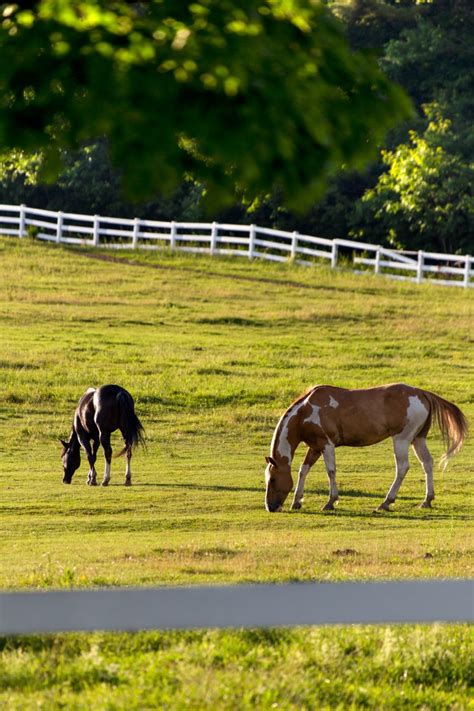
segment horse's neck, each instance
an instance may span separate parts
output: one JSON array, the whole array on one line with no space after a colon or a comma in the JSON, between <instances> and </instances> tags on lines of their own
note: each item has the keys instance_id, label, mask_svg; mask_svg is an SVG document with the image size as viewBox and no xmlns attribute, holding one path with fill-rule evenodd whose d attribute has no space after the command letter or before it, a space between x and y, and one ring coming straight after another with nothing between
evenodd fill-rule
<instances>
[{"instance_id":1,"label":"horse's neck","mask_svg":"<svg viewBox=\"0 0 474 711\"><path fill-rule=\"evenodd\" d=\"M80 447L79 439L75 430L74 425L73 425L70 436L69 443L71 449L75 449Z\"/></svg>"},{"instance_id":2,"label":"horse's neck","mask_svg":"<svg viewBox=\"0 0 474 711\"><path fill-rule=\"evenodd\" d=\"M296 418L297 412L295 408L291 408L282 417L275 430L271 448L272 452L272 457L278 462L284 460L285 464L291 465L296 449L301 440L298 436L299 429Z\"/></svg>"}]
</instances>

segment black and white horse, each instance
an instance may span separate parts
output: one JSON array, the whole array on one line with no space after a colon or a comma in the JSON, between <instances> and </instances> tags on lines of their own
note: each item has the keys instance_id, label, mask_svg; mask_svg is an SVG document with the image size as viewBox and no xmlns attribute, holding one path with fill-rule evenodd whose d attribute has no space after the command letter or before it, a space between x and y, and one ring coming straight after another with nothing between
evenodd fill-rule
<instances>
[{"instance_id":1,"label":"black and white horse","mask_svg":"<svg viewBox=\"0 0 474 711\"><path fill-rule=\"evenodd\" d=\"M120 430L125 445L119 455L126 454L127 460L125 482L125 486L131 486L131 475L130 462L132 455L132 448L144 440L142 424L135 413L133 399L129 392L117 385L105 385L96 389L90 387L81 398L76 409L69 441L60 440L64 446L61 456L64 470L63 483L70 484L74 473L80 467L80 451L81 445L86 453L90 467L87 484L93 486L97 485L95 465L99 444L103 446L105 458L105 470L102 486L109 485L112 453L110 437L114 431Z\"/></svg>"}]
</instances>

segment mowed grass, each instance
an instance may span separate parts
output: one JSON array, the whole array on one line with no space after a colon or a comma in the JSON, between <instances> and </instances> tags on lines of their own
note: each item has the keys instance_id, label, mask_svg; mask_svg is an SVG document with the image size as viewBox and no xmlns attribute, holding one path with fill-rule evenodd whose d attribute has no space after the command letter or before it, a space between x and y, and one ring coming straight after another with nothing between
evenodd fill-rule
<instances>
[{"instance_id":1,"label":"mowed grass","mask_svg":"<svg viewBox=\"0 0 474 711\"><path fill-rule=\"evenodd\" d=\"M2 381L2 523L9 538L8 565L2 568L0 583L3 587L136 584L452 576L468 575L472 561L472 443L470 439L445 473L436 470L436 499L432 512L416 508L424 496L423 474L415 457L392 514L373 514L394 477L391 441L369 448L342 448L336 453L341 500L335 515L320 512L328 494L323 462L318 462L310 476L303 511L270 515L263 509L265 459L277 420L295 396L317 382L356 388L400 380L433 390L457 403L471 420L474 409L474 325L473 294L454 288L405 286L378 278L288 266L170 255L127 255L128 263L102 261L85 252L3 239L0 254L2 292L0 374ZM70 487L62 485L59 436L68 437L76 402L88 386L116 382L131 390L148 436L148 448L133 457L134 486L123 488L124 460L114 460L109 489L86 487L87 466L84 460ZM433 435L430 446L436 459L443 453L439 439Z\"/></svg>"},{"instance_id":2,"label":"mowed grass","mask_svg":"<svg viewBox=\"0 0 474 711\"><path fill-rule=\"evenodd\" d=\"M474 408L474 294L461 289L410 285L328 269L169 254L128 253L114 256L4 238L0 243L1 327L0 355L2 452L0 521L5 553L0 571L2 589L95 586L472 576L472 440L444 472L435 472L436 499L432 511L417 509L424 496L423 474L415 458L392 513L374 514L394 476L390 441L365 449L338 449L337 457L340 502L336 513L320 512L328 494L323 464L318 462L310 476L303 510L271 515L264 510L264 461L277 420L295 396L315 383L360 387L401 380L436 392L458 404L472 423ZM58 636L5 641L0 677L5 690L0 699L9 708L139 708L159 707L298 708L368 706L374 708L467 708L472 668L469 654L455 652L473 646L467 627L362 628L254 633L217 633ZM68 435L76 402L88 386L116 381L131 391L147 433L148 447L133 456L133 487L123 488L124 461L113 460L110 488L87 488L85 461L69 488L62 484L59 437ZM437 459L443 451L439 438L430 436L430 448Z\"/></svg>"}]
</instances>

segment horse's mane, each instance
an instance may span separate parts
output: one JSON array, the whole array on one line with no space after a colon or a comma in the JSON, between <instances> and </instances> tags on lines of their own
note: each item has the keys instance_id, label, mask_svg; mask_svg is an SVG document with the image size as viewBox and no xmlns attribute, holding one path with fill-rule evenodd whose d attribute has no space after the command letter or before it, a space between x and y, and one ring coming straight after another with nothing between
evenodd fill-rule
<instances>
[{"instance_id":1,"label":"horse's mane","mask_svg":"<svg viewBox=\"0 0 474 711\"><path fill-rule=\"evenodd\" d=\"M272 456L273 454L273 445L279 435L281 431L286 417L293 407L302 402L311 393L319 386L312 386L293 401L281 417L275 429L274 434L272 441Z\"/></svg>"},{"instance_id":2,"label":"horse's mane","mask_svg":"<svg viewBox=\"0 0 474 711\"><path fill-rule=\"evenodd\" d=\"M309 388L292 402L288 408L289 411L294 405L295 405L301 402L302 401L317 388L321 386L312 386Z\"/></svg>"}]
</instances>

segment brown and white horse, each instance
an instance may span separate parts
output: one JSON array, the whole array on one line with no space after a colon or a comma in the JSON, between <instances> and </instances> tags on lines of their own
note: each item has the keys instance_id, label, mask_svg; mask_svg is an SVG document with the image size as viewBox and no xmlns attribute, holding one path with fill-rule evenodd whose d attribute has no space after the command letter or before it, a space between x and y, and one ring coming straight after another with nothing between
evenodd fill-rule
<instances>
[{"instance_id":1,"label":"brown and white horse","mask_svg":"<svg viewBox=\"0 0 474 711\"><path fill-rule=\"evenodd\" d=\"M396 476L382 504L377 508L388 511L395 499L409 467L408 452L411 445L424 470L426 478L426 495L421 507L429 508L434 497L433 474L433 460L426 443L426 438L433 420L437 423L447 449L440 462L444 463L460 450L467 433L467 420L457 406L433 393L400 383L352 390L326 385L315 386L292 404L278 422L272 439L270 455L267 459L265 508L271 512L280 511L293 486L291 467L296 448L302 441L309 447L299 471L298 480L291 509L299 509L302 505L305 481L310 468L323 455L329 481L329 499L322 510L333 510L338 497L336 481L335 448L341 446L359 447L375 444L392 436L396 467Z\"/></svg>"}]
</instances>

